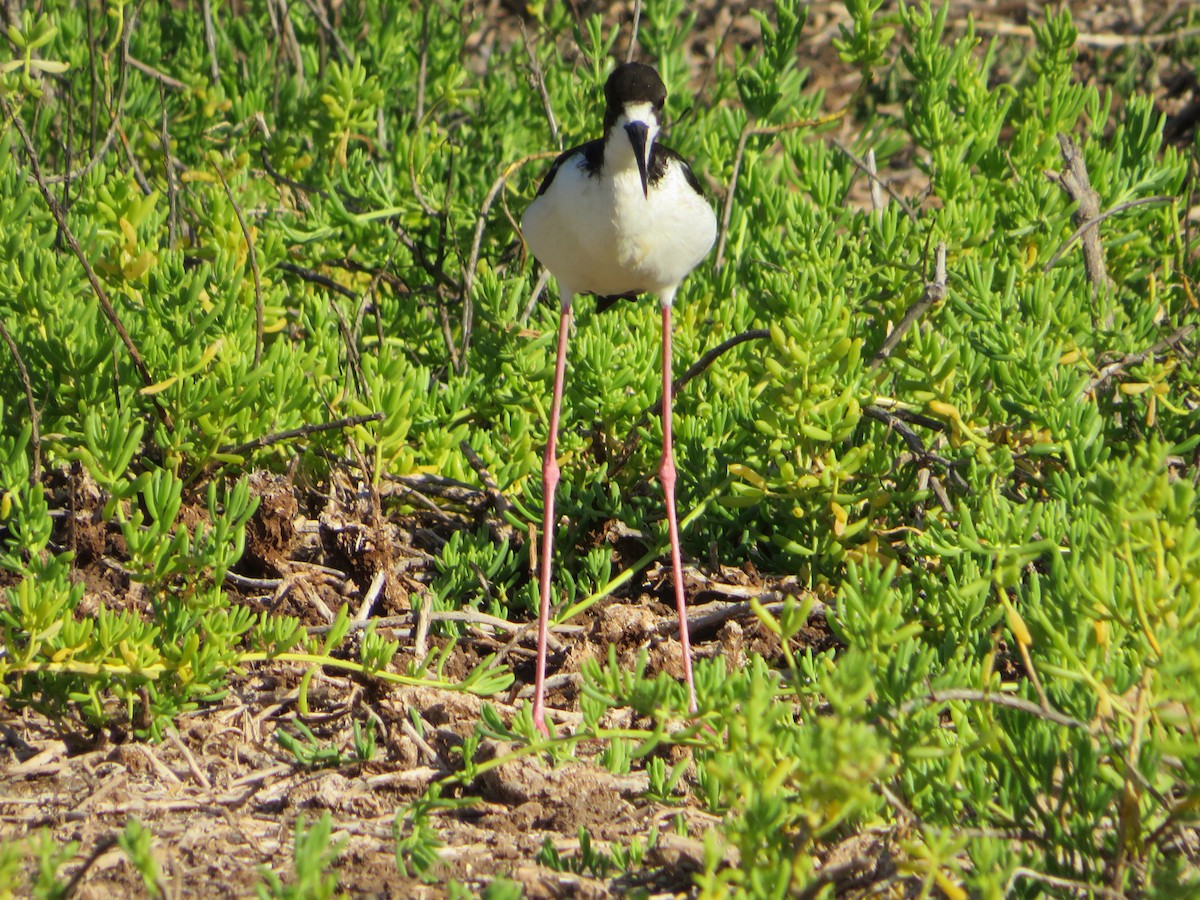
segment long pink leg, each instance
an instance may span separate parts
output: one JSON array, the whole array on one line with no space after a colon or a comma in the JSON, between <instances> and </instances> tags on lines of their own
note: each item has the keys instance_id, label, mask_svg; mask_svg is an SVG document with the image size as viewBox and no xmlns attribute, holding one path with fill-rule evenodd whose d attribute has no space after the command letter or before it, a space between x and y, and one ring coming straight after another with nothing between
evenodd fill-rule
<instances>
[{"instance_id":1,"label":"long pink leg","mask_svg":"<svg viewBox=\"0 0 1200 900\"><path fill-rule=\"evenodd\" d=\"M564 383L567 345L572 313L570 300L566 300L561 309L549 432L543 463L543 484L544 514L542 538L542 554L539 579L540 583L540 598L535 688L532 716L535 727L544 734L549 734L544 719L544 689L551 594L551 568L556 521L555 516L555 494L560 475L556 456L557 440Z\"/></svg>"},{"instance_id":2,"label":"long pink leg","mask_svg":"<svg viewBox=\"0 0 1200 900\"><path fill-rule=\"evenodd\" d=\"M659 472L664 492L668 522L674 586L685 677L689 698L689 711L695 714L698 710L693 677L692 660L680 550L675 498L676 471L672 443L672 348L671 305L662 306L663 374L663 449Z\"/></svg>"}]
</instances>

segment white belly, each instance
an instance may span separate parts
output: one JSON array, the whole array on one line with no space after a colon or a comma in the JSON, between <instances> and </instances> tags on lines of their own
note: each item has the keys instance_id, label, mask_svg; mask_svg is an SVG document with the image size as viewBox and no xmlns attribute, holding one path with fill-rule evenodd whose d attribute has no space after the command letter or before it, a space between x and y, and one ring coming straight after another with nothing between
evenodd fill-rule
<instances>
[{"instance_id":1,"label":"white belly","mask_svg":"<svg viewBox=\"0 0 1200 900\"><path fill-rule=\"evenodd\" d=\"M522 230L530 250L558 280L564 295L590 293L604 296L636 292L658 293L677 287L689 271L703 259L716 239L716 219L705 199L694 191L677 168L672 168L651 188L650 199L645 198L636 167L591 177L582 166L563 165L546 192L533 201L522 219Z\"/></svg>"}]
</instances>

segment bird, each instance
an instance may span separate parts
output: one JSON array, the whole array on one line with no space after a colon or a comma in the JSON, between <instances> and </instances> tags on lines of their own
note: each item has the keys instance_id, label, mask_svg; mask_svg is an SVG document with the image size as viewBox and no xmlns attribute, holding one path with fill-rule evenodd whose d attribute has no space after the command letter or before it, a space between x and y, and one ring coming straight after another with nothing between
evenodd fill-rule
<instances>
[{"instance_id":1,"label":"bird","mask_svg":"<svg viewBox=\"0 0 1200 900\"><path fill-rule=\"evenodd\" d=\"M545 722L545 682L556 493L561 474L556 456L568 343L575 297L594 295L600 313L620 300L651 294L659 298L662 334L662 454L658 472L665 500L676 607L690 714L697 712L675 498L676 474L672 439L672 307L680 284L710 251L716 239L716 217L687 161L658 140L667 91L655 68L631 61L617 66L606 80L603 136L561 153L553 163L521 220L521 230L531 254L556 278L561 300L549 431L542 466L544 513L539 580L538 644L532 720L539 732L548 734Z\"/></svg>"}]
</instances>

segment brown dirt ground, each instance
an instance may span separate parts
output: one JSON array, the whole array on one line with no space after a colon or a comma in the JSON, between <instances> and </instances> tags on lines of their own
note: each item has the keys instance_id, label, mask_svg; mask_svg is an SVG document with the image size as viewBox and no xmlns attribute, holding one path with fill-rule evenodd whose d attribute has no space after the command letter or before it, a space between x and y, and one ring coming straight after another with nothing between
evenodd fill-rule
<instances>
[{"instance_id":1,"label":"brown dirt ground","mask_svg":"<svg viewBox=\"0 0 1200 900\"><path fill-rule=\"evenodd\" d=\"M397 874L393 828L395 813L456 764L452 752L473 729L482 701L454 692L385 686L324 671L312 680L306 723L324 743L349 748L352 723L376 720L378 750L372 762L333 769L305 770L272 739L276 729L297 721L299 667L257 665L232 679L226 699L179 718L175 729L158 745L133 740L119 729L90 734L69 722L0 707L0 840L13 839L44 825L59 843L78 841L80 853L62 872L77 877L76 896L94 898L145 893L141 881L113 840L133 815L150 828L168 896L241 897L251 894L263 868L290 877L295 819L331 813L335 835L347 841L336 867L342 889L356 897L439 897L443 888ZM639 887L658 895L689 895L691 874L703 864L703 834L715 821L687 790L671 805L641 799L648 781L642 771L618 778L587 758L597 749L583 747L577 760L554 767L532 760L497 767L472 786L478 804L433 818L444 846L436 878L475 886L501 874L521 882L528 897L609 897ZM232 601L293 614L314 628L324 626L343 601L357 610L376 571L390 572L371 611L406 648L394 666L411 659L414 639L408 598L430 575L432 556L452 528L477 526L431 515L373 520L368 499L349 475L316 487L265 473L254 478L261 505L249 529L246 557L227 586ZM656 565L620 595L563 630L552 661L551 716L568 727L576 720L579 664L615 643L622 662L649 646L652 668L680 674L680 655L662 569ZM144 601L119 568L126 551L118 534L95 522L99 492L75 474L48 485L54 505L66 511L57 541L76 550L79 577L87 585L82 614L100 605L144 607ZM714 621L696 632L698 655L725 654L733 666L753 650L774 658L780 648L734 600L794 589L752 571L690 567L689 598ZM1079 76L1085 79L1128 35L1159 30L1185 4L1131 0L1094 13L1091 4L1073 4L1085 41ZM628 843L658 828L659 841L638 875L606 880L555 872L534 860L547 839L565 856L577 852L579 827L587 827L597 845ZM512 693L492 700L503 717L527 700L534 645L527 628L515 635L478 625L469 627L447 671L461 677L485 654L501 651L519 678ZM831 43L844 16L840 3L813 3L802 52L833 109L853 91L856 78L839 64ZM705 4L692 47L699 78L714 54L753 41L758 28L746 12L751 4ZM1200 112L1200 91L1194 70L1165 60L1144 79L1169 114L1177 141L1188 141ZM982 32L1028 42L1027 20L1038 4L953 0L952 22L973 11ZM473 46L483 50L514 38L512 12L499 0L482 5ZM855 856L877 872L887 869L887 847L864 837L839 848L828 865ZM799 641L823 649L833 641L819 616ZM477 519L489 516L491 497L460 495ZM897 169L890 176L903 182L913 174ZM626 4L610 11L629 19Z\"/></svg>"}]
</instances>

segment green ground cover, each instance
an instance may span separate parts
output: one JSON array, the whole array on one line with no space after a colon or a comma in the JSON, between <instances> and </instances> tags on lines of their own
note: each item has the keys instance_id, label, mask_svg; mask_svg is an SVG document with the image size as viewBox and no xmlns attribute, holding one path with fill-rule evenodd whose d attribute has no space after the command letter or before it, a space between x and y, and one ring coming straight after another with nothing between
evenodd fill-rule
<instances>
[{"instance_id":1,"label":"green ground cover","mask_svg":"<svg viewBox=\"0 0 1200 900\"><path fill-rule=\"evenodd\" d=\"M754 613L775 642L736 667L716 653L697 662L698 720L676 679L602 658L584 664L579 725L540 738L524 704L511 716L485 706L451 771L396 815L396 865L449 891L470 891L439 869L437 813L467 803L490 762L475 754L483 740L503 739L511 759L594 757L613 772L647 771L650 797L711 813L693 889L705 896L810 896L879 886L950 896L1179 894L1200 890L1195 846L1200 758L1200 444L1197 258L1188 217L1198 146L1163 143L1164 116L1138 82L1138 54L1118 55L1101 77L1082 77L1070 15L1047 12L1020 46L982 38L937 8L849 1L836 47L853 84L832 101L795 52L806 38L804 6L784 0L760 14L761 36L698 65L687 5L669 0L642 9L638 58L656 63L669 89L670 143L695 164L723 222L718 250L684 283L676 310L679 369L741 335L679 393L677 443L685 550L800 589ZM210 32L200 9L53 3L21 11L0 49L0 583L0 694L10 711L46 715L87 733L119 728L148 743L223 698L232 679L255 667L338 667L383 690L425 686L498 698L522 671L483 655L449 666L462 627L437 620L428 657L374 631L349 633L356 599L320 634L296 617L235 602L232 584L259 501L250 476L267 470L311 483L348 476L374 492L374 523L428 513L419 496L382 487L450 480L493 495L494 507L447 538L422 603L435 614L467 609L524 624L537 612L527 544L541 514L540 476L557 312L552 284L532 303L538 274L514 227L555 150L595 135L597 98L619 33L611 20L541 3L527 10L528 44L507 20L483 53L454 1L431 8L348 3L332 22L269 2L218 9ZM663 554L661 496L645 483L658 458L657 320L647 303L623 303L601 316L580 310L565 391L556 619L569 625L646 568L592 535L612 520L639 529L649 561ZM137 604L97 604L61 529L64 484L89 483L97 522L120 536ZM74 848L10 831L0 858L4 882L59 897ZM335 891L339 866L327 819L297 831L297 872L262 891L319 897ZM601 851L584 835L574 856L547 851L539 864L608 879L652 869L640 844ZM1077 145L1104 221L1082 234L1060 134ZM370 731L332 755L289 734L296 763L335 765L376 753ZM148 836L132 819L120 843L152 894L161 888ZM871 210L860 160L869 148L898 196ZM839 869L828 851L862 835L884 836L888 866L871 850ZM822 649L803 639L813 611L834 638ZM607 715L632 706L637 727L612 728ZM520 882L495 879L492 896L517 896ZM1106 275L1085 260L1084 244L1099 248Z\"/></svg>"}]
</instances>

